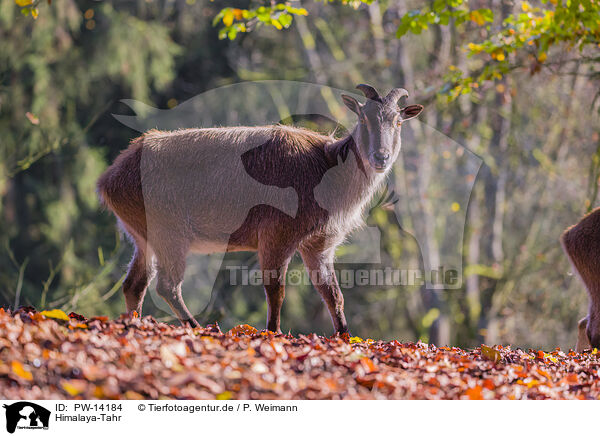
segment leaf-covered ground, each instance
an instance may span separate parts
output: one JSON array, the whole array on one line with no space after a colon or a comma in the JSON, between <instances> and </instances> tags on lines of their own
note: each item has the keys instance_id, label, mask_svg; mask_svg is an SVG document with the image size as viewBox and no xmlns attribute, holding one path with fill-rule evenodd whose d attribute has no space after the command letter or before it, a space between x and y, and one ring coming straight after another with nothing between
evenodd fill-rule
<instances>
[{"instance_id":1,"label":"leaf-covered ground","mask_svg":"<svg viewBox=\"0 0 600 436\"><path fill-rule=\"evenodd\" d=\"M507 346L481 347L471 350L435 346L419 343L386 342L347 336L327 338L315 335L290 336L258 331L250 326L239 326L224 334L216 325L194 329L160 323L149 317L139 318L123 317L113 321L101 317L88 319L76 314L67 315L60 311L37 312L31 308L22 308L15 312L0 310L0 397L12 399L104 398L113 399L365 399L575 399L600 398L600 354L595 350L580 354L572 352L511 349Z\"/></svg>"}]
</instances>

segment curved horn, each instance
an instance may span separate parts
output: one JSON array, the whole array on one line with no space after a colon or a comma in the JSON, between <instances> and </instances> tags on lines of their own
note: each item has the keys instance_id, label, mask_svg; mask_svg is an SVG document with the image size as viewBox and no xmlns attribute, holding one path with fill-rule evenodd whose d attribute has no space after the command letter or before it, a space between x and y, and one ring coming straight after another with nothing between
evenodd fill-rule
<instances>
[{"instance_id":1,"label":"curved horn","mask_svg":"<svg viewBox=\"0 0 600 436\"><path fill-rule=\"evenodd\" d=\"M381 101L381 96L380 98L379 94L375 88L369 85L365 84L359 84L356 88L363 92L365 96L369 99L375 100L377 101Z\"/></svg>"},{"instance_id":2,"label":"curved horn","mask_svg":"<svg viewBox=\"0 0 600 436\"><path fill-rule=\"evenodd\" d=\"M386 105L396 105L401 97L407 96L409 95L407 90L402 88L393 88L388 94L385 98L384 100Z\"/></svg>"}]
</instances>

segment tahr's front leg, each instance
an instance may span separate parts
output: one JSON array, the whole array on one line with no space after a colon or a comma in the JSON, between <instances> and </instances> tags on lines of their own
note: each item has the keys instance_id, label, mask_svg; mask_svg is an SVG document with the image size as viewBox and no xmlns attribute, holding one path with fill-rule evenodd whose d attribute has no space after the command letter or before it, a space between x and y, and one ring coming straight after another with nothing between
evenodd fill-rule
<instances>
[{"instance_id":1,"label":"tahr's front leg","mask_svg":"<svg viewBox=\"0 0 600 436\"><path fill-rule=\"evenodd\" d=\"M335 247L322 251L316 251L313 246L300 248L300 250L305 266L313 284L320 294L326 305L330 314L336 333L345 333L349 331L344 312L344 299L335 273L333 260Z\"/></svg>"}]
</instances>

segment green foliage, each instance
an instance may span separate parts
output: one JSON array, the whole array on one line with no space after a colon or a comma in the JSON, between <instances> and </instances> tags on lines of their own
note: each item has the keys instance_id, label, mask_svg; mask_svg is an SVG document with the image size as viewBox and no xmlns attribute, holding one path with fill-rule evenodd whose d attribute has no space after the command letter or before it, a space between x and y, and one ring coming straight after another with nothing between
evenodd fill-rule
<instances>
[{"instance_id":1,"label":"green foliage","mask_svg":"<svg viewBox=\"0 0 600 436\"><path fill-rule=\"evenodd\" d=\"M483 8L472 10L468 9L468 0L435 0L431 6L418 10L410 11L401 18L401 22L396 32L396 37L400 38L405 35L409 31L414 34L419 34L424 30L428 29L431 24L448 25L452 19L457 26L469 21L481 26L493 21L494 16L491 10L487 8Z\"/></svg>"},{"instance_id":2,"label":"green foliage","mask_svg":"<svg viewBox=\"0 0 600 436\"><path fill-rule=\"evenodd\" d=\"M561 42L567 43L567 49L576 48L581 52L589 45L597 46L600 42L600 3L589 0L543 0L544 7L534 7L527 1L521 3L522 13L511 14L504 20L500 31L492 34L480 44L470 44L468 48L473 55L484 52L500 62L506 58L505 53L513 53L528 46L533 46L538 61L542 63L546 60L549 48L554 45Z\"/></svg>"},{"instance_id":3,"label":"green foliage","mask_svg":"<svg viewBox=\"0 0 600 436\"><path fill-rule=\"evenodd\" d=\"M521 2L521 12L498 18L489 8L470 9L468 0L434 0L430 5L409 11L402 16L395 36L401 38L408 33L419 34L433 26L458 26L469 23L486 29L485 36L467 44L464 49L470 57L480 56L484 63L473 70L464 70L451 66L446 76L446 82L440 89L440 93L450 100L479 88L483 83L499 79L509 72L528 64L532 74L538 72L547 60L550 48L560 43L566 44L566 50L577 49L581 54L588 45L596 49L600 43L600 4L593 0L541 0L540 6L533 6L527 1ZM213 21L214 26L221 22L223 26L219 32L221 38L235 39L238 33L250 31L254 23L270 25L278 29L290 27L293 15L307 15L306 9L292 9L284 3L269 7L261 6L254 9L223 8ZM343 1L339 2L357 8L362 4L371 4L370 0ZM324 0L328 4L336 0ZM497 26L490 27L495 22Z\"/></svg>"},{"instance_id":4,"label":"green foliage","mask_svg":"<svg viewBox=\"0 0 600 436\"><path fill-rule=\"evenodd\" d=\"M229 38L231 40L235 39L239 32L247 32L251 29L263 25L272 26L279 30L287 28L291 25L294 16L308 15L306 9L293 7L286 3L280 3L270 6L260 6L252 9L226 8L222 9L215 17L212 22L214 26L222 22L223 26L219 31L219 39Z\"/></svg>"},{"instance_id":5,"label":"green foliage","mask_svg":"<svg viewBox=\"0 0 600 436\"><path fill-rule=\"evenodd\" d=\"M542 0L543 7L534 7L527 1L521 3L522 12L508 15L501 23L499 31L489 31L485 39L478 42L469 42L465 48L470 57L481 56L485 63L478 71L460 71L454 68L447 75L448 80L442 92L453 98L477 88L484 82L498 79L510 71L528 64L531 74L539 72L543 64L547 61L549 52L553 46L564 43L567 51L577 49L581 55L589 45L596 50L600 43L600 3L588 0Z\"/></svg>"},{"instance_id":6,"label":"green foliage","mask_svg":"<svg viewBox=\"0 0 600 436\"><path fill-rule=\"evenodd\" d=\"M470 9L468 0L434 0L430 5L409 11L402 16L396 31L396 37L400 38L408 33L419 34L433 25L443 26L473 23L478 26L486 26L486 36L481 40L470 42L464 47L469 57L483 56L484 65L474 70L464 70L451 66L445 77L446 82L439 92L450 100L479 88L483 83L499 79L507 73L522 66L528 60L531 73L537 73L547 60L549 50L559 43L565 43L568 50L575 48L582 52L588 46L597 47L600 43L600 5L595 0L541 0L540 6L533 6L527 0L521 3L522 12L510 14L506 17L498 19L489 8ZM287 1L245 9L229 7L222 8L213 18L213 26L221 25L218 38L234 40L239 33L245 33L264 25L280 30L289 28L295 16L304 16L308 14L307 9L293 7ZM39 0L14 0L23 13L37 18ZM363 4L371 4L373 0L321 0L325 3L338 3L356 8ZM490 28L490 23L498 23L499 30ZM144 88L139 85L137 95ZM159 58L155 63L164 63ZM163 47L168 53L171 48ZM142 26L136 26L142 31Z\"/></svg>"},{"instance_id":7,"label":"green foliage","mask_svg":"<svg viewBox=\"0 0 600 436\"><path fill-rule=\"evenodd\" d=\"M39 14L39 10L38 6L43 0L14 0L15 4L19 7L22 14L26 16L30 16L34 19L38 19L37 18ZM50 5L52 0L47 0L48 5Z\"/></svg>"},{"instance_id":8,"label":"green foliage","mask_svg":"<svg viewBox=\"0 0 600 436\"><path fill-rule=\"evenodd\" d=\"M228 38L233 41L239 33L248 32L263 25L270 26L280 30L289 28L292 23L294 16L306 16L308 13L306 9L293 7L288 2L272 3L271 6L260 6L248 9L230 8L232 7L223 8L215 17L213 21L213 26L222 23L223 27L219 31L219 38L222 39ZM350 6L355 9L364 4L371 4L374 0L316 0L325 3L338 3Z\"/></svg>"}]
</instances>

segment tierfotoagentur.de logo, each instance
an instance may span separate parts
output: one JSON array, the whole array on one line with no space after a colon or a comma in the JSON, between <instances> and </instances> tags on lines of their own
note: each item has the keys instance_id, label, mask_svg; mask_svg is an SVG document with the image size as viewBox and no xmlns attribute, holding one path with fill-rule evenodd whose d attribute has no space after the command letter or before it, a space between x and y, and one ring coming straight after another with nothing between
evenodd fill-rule
<instances>
[{"instance_id":1,"label":"tierfotoagentur.de logo","mask_svg":"<svg viewBox=\"0 0 600 436\"><path fill-rule=\"evenodd\" d=\"M29 430L34 429L42 429L47 430L49 426L49 421L51 412L45 408L34 403L25 401L21 401L8 405L2 405L5 409L6 423L6 429L10 434L14 433L16 429L25 429Z\"/></svg>"}]
</instances>

